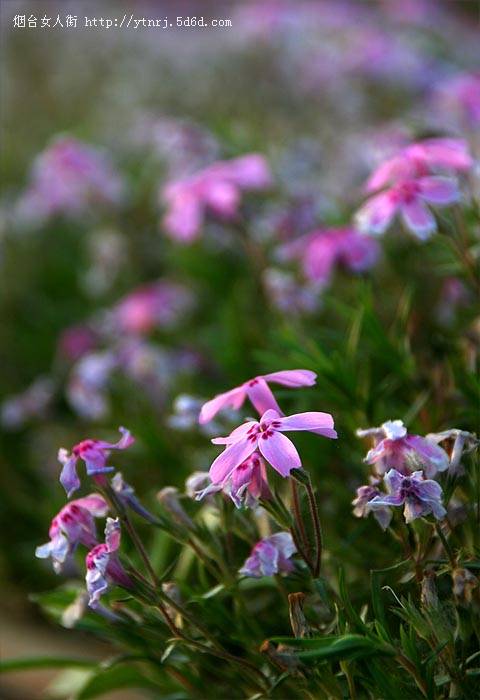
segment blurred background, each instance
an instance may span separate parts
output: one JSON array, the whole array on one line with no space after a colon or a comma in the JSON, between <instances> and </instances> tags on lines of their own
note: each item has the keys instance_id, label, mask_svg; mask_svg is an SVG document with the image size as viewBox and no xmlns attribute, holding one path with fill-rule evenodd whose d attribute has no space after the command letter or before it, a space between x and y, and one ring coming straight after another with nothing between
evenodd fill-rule
<instances>
[{"instance_id":1,"label":"blurred background","mask_svg":"<svg viewBox=\"0 0 480 700\"><path fill-rule=\"evenodd\" d=\"M451 375L469 385L468 339L457 345L458 323L471 327L468 292L457 286L449 298L461 314L453 320L443 300L456 269L441 243L434 243L421 259L403 235L382 242L382 251L369 270L337 269L324 285L311 285L297 265L283 259L281 246L320 226L346 225L362 197L361 185L375 164L397 144L422 135L465 133L465 118L453 97L455 81L479 68L478 2L433 0L189 2L1 1L2 60L1 91L0 311L1 606L5 617L2 633L5 656L40 653L67 644L86 649L81 635L51 627L34 602L34 596L59 582L47 564L33 556L35 547L46 540L50 520L66 501L58 476L57 450L89 437L114 440L119 425L126 425L137 438L136 447L116 462L144 500L154 510L156 490L167 484L182 485L194 469L207 469L215 452L196 423L199 402L260 372L302 366L321 373L318 388L277 394L286 408L332 411L347 446L322 445L322 455L307 437L304 447L317 471L332 552L351 552L352 562L382 562L382 553L363 546L350 512L351 492L359 482L363 447L353 439L354 428L403 415L423 422L422 428L441 430L454 415L466 430L474 427L475 418L438 368L448 355ZM208 217L197 240L186 246L165 233L163 187L212 163L254 152L264 155L273 174L270 188L244 196L240 219L231 225ZM50 677L9 678L4 697L33 698ZM124 14L131 27L85 28L85 16L122 21ZM169 561L168 544L154 543L158 566ZM362 353L356 354L360 307L365 335ZM397 339L403 330L411 335L416 353ZM160 20L162 27L145 27L142 18ZM211 26L186 26L195 16ZM435 406L422 415L426 401L436 398ZM386 328L401 304L396 326ZM227 430L228 418L213 429Z\"/></svg>"}]
</instances>

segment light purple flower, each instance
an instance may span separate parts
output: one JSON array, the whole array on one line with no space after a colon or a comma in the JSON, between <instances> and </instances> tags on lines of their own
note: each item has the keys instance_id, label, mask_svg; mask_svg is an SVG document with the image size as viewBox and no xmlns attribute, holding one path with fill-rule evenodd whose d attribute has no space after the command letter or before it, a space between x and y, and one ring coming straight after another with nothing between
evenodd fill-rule
<instances>
[{"instance_id":1,"label":"light purple flower","mask_svg":"<svg viewBox=\"0 0 480 700\"><path fill-rule=\"evenodd\" d=\"M351 502L354 507L353 513L356 517L363 518L367 517L371 511L369 504L374 497L382 494L378 486L380 479L370 478L370 484L359 487L356 492L356 498ZM392 517L392 513L390 509L386 507L384 508L378 508L373 511L373 515L383 530L387 529L390 523Z\"/></svg>"},{"instance_id":2,"label":"light purple flower","mask_svg":"<svg viewBox=\"0 0 480 700\"><path fill-rule=\"evenodd\" d=\"M305 276L310 280L318 283L322 288L330 282L334 270L337 265L342 265L354 273L362 272L371 268L378 260L380 249L376 240L361 233L350 227L320 229L304 236L297 240L282 247L280 254L283 259L299 259Z\"/></svg>"},{"instance_id":3,"label":"light purple flower","mask_svg":"<svg viewBox=\"0 0 480 700\"><path fill-rule=\"evenodd\" d=\"M237 508L244 506L249 507L253 507L257 505L259 499L269 499L271 495L267 480L265 462L258 453L254 453L232 471L226 477L221 483L215 483L211 482L207 474L205 474L209 483L206 487L196 493L196 500L201 500L206 496L221 490L230 497Z\"/></svg>"},{"instance_id":4,"label":"light purple flower","mask_svg":"<svg viewBox=\"0 0 480 700\"><path fill-rule=\"evenodd\" d=\"M66 560L73 554L79 543L90 549L97 544L96 531L94 517L105 517L109 509L105 500L101 495L93 493L88 496L72 501L62 508L52 521L49 531L50 542L36 548L35 556L39 558L52 558L53 567L56 573L60 573Z\"/></svg>"},{"instance_id":5,"label":"light purple flower","mask_svg":"<svg viewBox=\"0 0 480 700\"><path fill-rule=\"evenodd\" d=\"M286 532L279 532L269 537L262 539L254 546L250 555L245 562L239 573L249 577L259 578L263 576L271 576L282 573L288 574L294 570L294 565L290 559L295 552L297 551L290 533Z\"/></svg>"},{"instance_id":6,"label":"light purple flower","mask_svg":"<svg viewBox=\"0 0 480 700\"><path fill-rule=\"evenodd\" d=\"M117 472L111 480L111 486L117 498L125 508L129 508L149 522L152 523L158 523L158 519L145 508L138 499L132 486L125 482L121 473Z\"/></svg>"},{"instance_id":7,"label":"light purple flower","mask_svg":"<svg viewBox=\"0 0 480 700\"><path fill-rule=\"evenodd\" d=\"M19 216L25 220L45 219L60 213L77 216L81 214L91 205L97 203L117 204L120 199L123 188L122 182L114 171L107 157L100 151L69 136L58 136L36 159L33 166L30 185L19 204Z\"/></svg>"},{"instance_id":8,"label":"light purple flower","mask_svg":"<svg viewBox=\"0 0 480 700\"><path fill-rule=\"evenodd\" d=\"M115 353L110 350L89 353L83 356L74 366L69 377L66 392L69 403L80 416L93 420L97 420L104 417L108 413L109 405L105 392L113 372L118 364L118 359Z\"/></svg>"},{"instance_id":9,"label":"light purple flower","mask_svg":"<svg viewBox=\"0 0 480 700\"><path fill-rule=\"evenodd\" d=\"M314 386L316 379L316 374L309 370L298 369L275 372L265 375L260 375L227 392L218 395L203 405L200 413L199 422L202 424L212 420L217 413L224 408L231 407L238 410L243 404L247 396L260 415L269 409L282 413L268 385L268 381L292 388L296 388L304 386Z\"/></svg>"},{"instance_id":10,"label":"light purple flower","mask_svg":"<svg viewBox=\"0 0 480 700\"><path fill-rule=\"evenodd\" d=\"M432 513L436 519L441 519L447 514L442 502L442 488L435 480L424 479L422 471L416 471L406 476L392 468L383 478L387 489L388 495L375 496L368 504L369 508L373 511L391 506L396 507L404 506L404 516L407 524L415 519Z\"/></svg>"},{"instance_id":11,"label":"light purple flower","mask_svg":"<svg viewBox=\"0 0 480 700\"><path fill-rule=\"evenodd\" d=\"M458 118L459 123L470 128L474 128L480 126L480 72L475 73L464 73L456 75L439 86L436 96L440 109L449 111Z\"/></svg>"},{"instance_id":12,"label":"light purple flower","mask_svg":"<svg viewBox=\"0 0 480 700\"><path fill-rule=\"evenodd\" d=\"M359 437L373 436L375 445L367 454L365 462L375 465L376 474L381 475L392 468L405 475L409 474L413 468L422 468L427 478L431 478L438 472L444 471L448 468L449 460L447 453L433 441L417 435L409 435L406 428L401 420L383 422L382 427L356 431Z\"/></svg>"},{"instance_id":13,"label":"light purple flower","mask_svg":"<svg viewBox=\"0 0 480 700\"><path fill-rule=\"evenodd\" d=\"M118 558L117 552L120 546L121 535L119 519L108 518L105 530L105 543L96 545L86 556L86 584L89 597L89 607L95 609L99 602L100 598L109 588L112 583L131 590L133 584L130 578L126 573Z\"/></svg>"},{"instance_id":14,"label":"light purple flower","mask_svg":"<svg viewBox=\"0 0 480 700\"><path fill-rule=\"evenodd\" d=\"M299 455L294 445L283 433L289 431L309 431L333 439L337 437L332 416L328 413L318 412L306 412L283 417L274 410L270 409L264 413L259 422L255 421L248 421L238 427L227 437L213 439L212 443L226 445L225 449L214 461L210 468L209 474L213 484L224 484L232 474L234 470L258 449L261 454L281 476L287 477L292 469L301 468L301 461Z\"/></svg>"},{"instance_id":15,"label":"light purple flower","mask_svg":"<svg viewBox=\"0 0 480 700\"><path fill-rule=\"evenodd\" d=\"M230 221L236 218L240 204L241 192L249 190L263 190L271 184L271 177L268 165L264 157L258 154L250 154L228 161L218 161L207 168L185 179L170 183L164 189L162 195L167 207L163 224L168 235L179 242L188 243L196 239L200 232L206 213L211 213L224 220Z\"/></svg>"},{"instance_id":16,"label":"light purple flower","mask_svg":"<svg viewBox=\"0 0 480 700\"><path fill-rule=\"evenodd\" d=\"M6 398L0 405L0 423L6 430L17 430L21 428L31 419L44 417L50 406L55 393L55 384L53 380L48 377L39 377L26 389L21 393Z\"/></svg>"},{"instance_id":17,"label":"light purple flower","mask_svg":"<svg viewBox=\"0 0 480 700\"><path fill-rule=\"evenodd\" d=\"M106 473L114 470L113 466L107 466L107 460L110 450L114 449L121 450L128 448L133 444L134 439L126 428L120 427L119 430L122 435L121 439L116 443L110 443L103 441L88 439L81 442L74 446L70 454L63 448L59 449L58 458L63 467L60 477L60 482L64 487L69 498L80 486L80 480L76 471L77 460L82 459L85 463L87 475L90 476Z\"/></svg>"},{"instance_id":18,"label":"light purple flower","mask_svg":"<svg viewBox=\"0 0 480 700\"><path fill-rule=\"evenodd\" d=\"M70 361L77 361L95 348L97 341L96 333L87 325L83 324L76 324L65 329L60 335L57 346L60 356Z\"/></svg>"}]
</instances>

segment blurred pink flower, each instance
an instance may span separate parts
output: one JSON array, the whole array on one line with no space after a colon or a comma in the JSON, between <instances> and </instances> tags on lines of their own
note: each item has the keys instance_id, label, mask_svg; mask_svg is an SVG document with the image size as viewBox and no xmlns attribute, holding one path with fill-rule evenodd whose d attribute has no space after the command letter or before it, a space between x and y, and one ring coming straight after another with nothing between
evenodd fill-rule
<instances>
[{"instance_id":1,"label":"blurred pink flower","mask_svg":"<svg viewBox=\"0 0 480 700\"><path fill-rule=\"evenodd\" d=\"M259 578L263 576L272 576L276 574L283 573L288 574L294 570L294 566L290 559L297 550L293 541L291 534L287 532L279 532L261 540L254 546L250 555L245 562L239 573L249 577Z\"/></svg>"},{"instance_id":2,"label":"blurred pink flower","mask_svg":"<svg viewBox=\"0 0 480 700\"><path fill-rule=\"evenodd\" d=\"M107 465L107 460L110 450L114 449L119 450L126 449L132 445L135 440L127 429L120 427L119 430L122 435L121 439L116 443L109 443L104 441L89 439L83 441L74 446L70 454L63 448L59 449L58 458L63 466L60 478L60 482L64 487L69 498L80 486L80 480L77 474L76 469L77 461L80 459L84 461L86 468L87 475L91 476L113 471L113 467Z\"/></svg>"},{"instance_id":3,"label":"blurred pink flower","mask_svg":"<svg viewBox=\"0 0 480 700\"><path fill-rule=\"evenodd\" d=\"M170 183L163 189L162 196L167 208L163 223L167 234L177 241L187 243L196 239L200 232L206 213L211 213L224 220L230 221L236 218L240 204L241 192L251 190L263 190L271 184L271 174L265 158L258 154L249 154L229 161L219 161L187 178Z\"/></svg>"},{"instance_id":4,"label":"blurred pink flower","mask_svg":"<svg viewBox=\"0 0 480 700\"><path fill-rule=\"evenodd\" d=\"M350 227L342 228L329 228L317 230L283 246L280 251L280 256L284 259L300 259L303 271L308 279L317 283L322 287L329 283L336 265L342 265L351 271L356 273L368 270L377 262L380 252L380 248L376 240L361 233Z\"/></svg>"},{"instance_id":5,"label":"blurred pink flower","mask_svg":"<svg viewBox=\"0 0 480 700\"><path fill-rule=\"evenodd\" d=\"M65 562L74 552L79 543L90 549L97 544L96 531L94 517L105 517L109 509L108 505L101 495L93 493L88 496L70 502L62 508L52 521L49 531L50 542L38 547L35 553L38 558L52 558L53 566L56 573L60 573Z\"/></svg>"},{"instance_id":6,"label":"blurred pink flower","mask_svg":"<svg viewBox=\"0 0 480 700\"><path fill-rule=\"evenodd\" d=\"M89 596L89 607L95 609L99 602L101 596L106 593L112 583L128 589L132 588L133 584L130 578L126 573L118 558L117 552L120 546L121 533L119 519L108 518L105 530L105 543L96 545L86 556L86 585Z\"/></svg>"},{"instance_id":7,"label":"blurred pink flower","mask_svg":"<svg viewBox=\"0 0 480 700\"><path fill-rule=\"evenodd\" d=\"M58 350L60 355L66 359L72 361L78 360L87 353L94 349L96 345L97 338L93 330L83 323L67 327L60 335L58 342Z\"/></svg>"},{"instance_id":8,"label":"blurred pink flower","mask_svg":"<svg viewBox=\"0 0 480 700\"><path fill-rule=\"evenodd\" d=\"M141 334L147 333L157 327L169 327L179 320L180 316L188 310L192 302L192 297L188 290L185 286L165 280L161 280L151 284L145 285L136 289L122 299L112 310L112 320L114 328L120 333Z\"/></svg>"},{"instance_id":9,"label":"blurred pink flower","mask_svg":"<svg viewBox=\"0 0 480 700\"><path fill-rule=\"evenodd\" d=\"M474 128L480 126L480 72L475 73L464 73L456 75L443 83L437 88L436 95L437 101L442 109L446 109L452 113L454 117L457 117L460 124L469 128Z\"/></svg>"},{"instance_id":10,"label":"blurred pink flower","mask_svg":"<svg viewBox=\"0 0 480 700\"><path fill-rule=\"evenodd\" d=\"M272 409L268 409L262 416L260 421L247 421L235 429L229 436L211 439L213 443L226 445L225 449L214 461L210 467L209 474L213 484L225 483L236 468L258 449L261 454L281 476L287 477L292 469L301 468L301 461L295 446L283 433L289 431L309 431L325 437L336 439L337 434L334 428L334 422L331 414L320 412L308 412L284 416Z\"/></svg>"},{"instance_id":11,"label":"blurred pink flower","mask_svg":"<svg viewBox=\"0 0 480 700\"><path fill-rule=\"evenodd\" d=\"M264 461L258 453L254 453L231 472L230 472L222 482L218 483L211 482L207 474L202 474L210 483L204 488L195 494L196 500L200 500L209 495L217 492L221 490L231 498L237 508L239 508L243 505L249 507L254 507L257 503L259 499L269 499L271 495L266 476L266 466ZM196 480L199 481L198 475Z\"/></svg>"},{"instance_id":12,"label":"blurred pink flower","mask_svg":"<svg viewBox=\"0 0 480 700\"><path fill-rule=\"evenodd\" d=\"M117 204L121 197L123 186L121 180L115 172L106 156L99 150L69 136L58 136L52 142L36 159L33 166L30 185L20 201L19 206L20 216L28 220L44 219L57 214L67 214L76 216L83 213L89 206L96 203Z\"/></svg>"},{"instance_id":13,"label":"blurred pink flower","mask_svg":"<svg viewBox=\"0 0 480 700\"><path fill-rule=\"evenodd\" d=\"M260 415L268 409L273 409L279 413L282 413L269 387L268 381L292 388L297 388L303 386L314 386L316 379L316 374L309 370L296 369L275 372L265 375L260 375L227 392L218 395L203 405L199 417L199 422L203 424L213 419L219 411L227 407L231 407L238 410L243 404L247 396Z\"/></svg>"}]
</instances>

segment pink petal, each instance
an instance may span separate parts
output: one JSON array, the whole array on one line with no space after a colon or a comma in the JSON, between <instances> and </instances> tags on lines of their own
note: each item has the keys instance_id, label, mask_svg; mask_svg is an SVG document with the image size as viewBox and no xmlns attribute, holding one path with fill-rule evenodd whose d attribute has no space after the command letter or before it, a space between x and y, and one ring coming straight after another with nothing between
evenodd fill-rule
<instances>
[{"instance_id":1,"label":"pink petal","mask_svg":"<svg viewBox=\"0 0 480 700\"><path fill-rule=\"evenodd\" d=\"M254 452L257 446L256 441L244 439L228 446L214 461L210 467L209 474L213 484L221 483L229 476L234 469L238 466Z\"/></svg>"},{"instance_id":2,"label":"pink petal","mask_svg":"<svg viewBox=\"0 0 480 700\"><path fill-rule=\"evenodd\" d=\"M370 233L379 235L384 233L390 224L397 210L397 203L390 193L386 192L375 196L369 199L360 209L355 215L355 219L357 226L362 233Z\"/></svg>"},{"instance_id":3,"label":"pink petal","mask_svg":"<svg viewBox=\"0 0 480 700\"><path fill-rule=\"evenodd\" d=\"M437 228L435 220L432 214L419 198L406 203L401 204L401 213L405 224L408 229L421 240L426 240Z\"/></svg>"},{"instance_id":4,"label":"pink petal","mask_svg":"<svg viewBox=\"0 0 480 700\"><path fill-rule=\"evenodd\" d=\"M177 196L170 205L163 220L163 224L166 232L170 237L180 242L187 243L192 241L198 237L201 228L203 216L203 207L197 196L190 192L184 192L181 196Z\"/></svg>"},{"instance_id":5,"label":"pink petal","mask_svg":"<svg viewBox=\"0 0 480 700\"><path fill-rule=\"evenodd\" d=\"M257 379L247 383L244 385L248 396L251 402L260 415L261 415L270 409L274 410L281 415L282 411L278 405L274 396L264 378L258 377Z\"/></svg>"},{"instance_id":6,"label":"pink petal","mask_svg":"<svg viewBox=\"0 0 480 700\"><path fill-rule=\"evenodd\" d=\"M274 469L284 477L288 476L291 470L301 466L301 461L298 453L293 443L287 437L276 431L273 435L265 439L260 438L258 442L258 448L267 461L271 464Z\"/></svg>"},{"instance_id":7,"label":"pink petal","mask_svg":"<svg viewBox=\"0 0 480 700\"><path fill-rule=\"evenodd\" d=\"M332 415L324 412L306 412L304 413L295 414L279 419L281 425L278 429L282 431L299 430L305 430L309 431L316 430L321 430L325 429L330 431L334 431L334 421Z\"/></svg>"},{"instance_id":8,"label":"pink petal","mask_svg":"<svg viewBox=\"0 0 480 700\"><path fill-rule=\"evenodd\" d=\"M215 214L224 218L229 219L235 216L240 202L240 197L238 189L230 183L223 181L211 181L205 187L205 191L203 197L204 201Z\"/></svg>"},{"instance_id":9,"label":"pink petal","mask_svg":"<svg viewBox=\"0 0 480 700\"><path fill-rule=\"evenodd\" d=\"M253 426L258 425L258 421L247 421L236 428L226 437L222 437L214 438L210 441L214 444L232 444L244 438L246 434Z\"/></svg>"},{"instance_id":10,"label":"pink petal","mask_svg":"<svg viewBox=\"0 0 480 700\"><path fill-rule=\"evenodd\" d=\"M221 410L229 406L237 410L241 407L246 397L245 387L241 386L224 393L218 395L211 400L205 403L202 407L199 418L199 423L202 424L209 422Z\"/></svg>"},{"instance_id":11,"label":"pink petal","mask_svg":"<svg viewBox=\"0 0 480 700\"><path fill-rule=\"evenodd\" d=\"M237 158L229 162L229 179L243 189L263 189L270 186L272 180L268 164L265 158L259 154L249 154L244 156Z\"/></svg>"},{"instance_id":12,"label":"pink petal","mask_svg":"<svg viewBox=\"0 0 480 700\"><path fill-rule=\"evenodd\" d=\"M421 197L432 204L442 205L446 205L459 200L460 194L457 183L454 179L446 177L436 176L424 177L418 181L421 189Z\"/></svg>"},{"instance_id":13,"label":"pink petal","mask_svg":"<svg viewBox=\"0 0 480 700\"><path fill-rule=\"evenodd\" d=\"M109 507L105 500L101 495L93 493L88 496L78 499L74 503L80 507L85 509L95 517L103 517L107 515Z\"/></svg>"},{"instance_id":14,"label":"pink petal","mask_svg":"<svg viewBox=\"0 0 480 700\"><path fill-rule=\"evenodd\" d=\"M294 370L287 370L270 373L263 376L265 380L277 383L289 387L294 388L304 386L312 386L315 384L317 375L313 371L301 369Z\"/></svg>"}]
</instances>

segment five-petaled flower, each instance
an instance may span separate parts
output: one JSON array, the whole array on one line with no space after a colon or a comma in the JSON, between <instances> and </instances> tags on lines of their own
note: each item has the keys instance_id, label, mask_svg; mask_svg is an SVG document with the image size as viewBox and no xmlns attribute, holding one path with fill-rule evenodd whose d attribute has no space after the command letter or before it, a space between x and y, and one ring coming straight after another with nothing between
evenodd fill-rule
<instances>
[{"instance_id":1,"label":"five-petaled flower","mask_svg":"<svg viewBox=\"0 0 480 700\"><path fill-rule=\"evenodd\" d=\"M94 609L98 605L100 597L108 590L111 584L118 585L131 590L133 583L125 571L117 555L120 545L121 536L119 519L107 518L105 533L105 543L96 545L86 556L86 585L89 596L89 606Z\"/></svg>"},{"instance_id":2,"label":"five-petaled flower","mask_svg":"<svg viewBox=\"0 0 480 700\"><path fill-rule=\"evenodd\" d=\"M271 408L263 414L260 421L248 421L238 427L227 437L213 438L212 443L226 445L225 449L215 460L210 468L209 474L213 484L222 484L232 475L233 471L252 454L257 450L272 466L279 473L284 477L288 476L291 470L302 466L300 457L293 443L283 433L289 431L310 431L326 437L335 439L338 435L334 429L334 422L331 414L320 412L306 412L284 417Z\"/></svg>"},{"instance_id":3,"label":"five-petaled flower","mask_svg":"<svg viewBox=\"0 0 480 700\"><path fill-rule=\"evenodd\" d=\"M239 573L249 577L259 578L263 576L271 576L275 574L283 573L288 574L294 570L294 565L290 558L297 551L290 533L286 532L280 532L261 540L254 546L249 557L246 560Z\"/></svg>"},{"instance_id":4,"label":"five-petaled flower","mask_svg":"<svg viewBox=\"0 0 480 700\"><path fill-rule=\"evenodd\" d=\"M415 519L432 513L436 519L441 519L447 514L442 502L442 488L435 480L424 479L422 471L416 471L406 476L392 468L384 477L384 481L388 494L377 495L368 503L368 507L373 511L391 506L397 507L404 506L404 516L407 524Z\"/></svg>"},{"instance_id":5,"label":"five-petaled flower","mask_svg":"<svg viewBox=\"0 0 480 700\"><path fill-rule=\"evenodd\" d=\"M107 461L109 450L116 449L126 449L135 441L127 429L120 427L119 429L122 434L121 439L116 443L110 443L98 440L88 439L81 442L74 446L71 453L62 448L59 450L58 457L59 461L64 465L60 477L60 482L64 487L69 498L80 486L80 480L76 471L76 464L79 459L83 460L86 467L87 475L91 476L108 472L113 471L114 467L107 466Z\"/></svg>"},{"instance_id":6,"label":"five-petaled flower","mask_svg":"<svg viewBox=\"0 0 480 700\"><path fill-rule=\"evenodd\" d=\"M427 478L432 478L438 472L445 471L449 465L449 459L447 453L431 440L417 435L409 435L406 428L401 420L391 420L383 423L381 427L357 431L357 435L361 437L372 436L376 445L367 454L365 462L375 465L376 472L380 475L384 474L387 470L392 468L405 475L416 469L422 469Z\"/></svg>"},{"instance_id":7,"label":"five-petaled flower","mask_svg":"<svg viewBox=\"0 0 480 700\"><path fill-rule=\"evenodd\" d=\"M268 382L276 383L291 388L296 388L304 386L314 386L316 379L316 373L310 370L299 369L280 371L258 376L229 391L218 395L203 405L198 421L203 424L213 419L219 411L227 407L231 407L238 410L243 404L247 396L260 415L269 409L282 413L269 387Z\"/></svg>"},{"instance_id":8,"label":"five-petaled flower","mask_svg":"<svg viewBox=\"0 0 480 700\"><path fill-rule=\"evenodd\" d=\"M242 506L253 507L257 504L259 499L269 499L271 495L266 476L266 466L264 461L258 453L254 453L239 465L231 472L227 474L224 480L219 483L215 483L211 482L207 474L204 475L209 481L208 485L200 491L195 494L196 500L200 500L209 494L217 492L221 490L230 497L237 508Z\"/></svg>"},{"instance_id":9,"label":"five-petaled flower","mask_svg":"<svg viewBox=\"0 0 480 700\"><path fill-rule=\"evenodd\" d=\"M96 531L94 517L105 517L109 509L108 505L101 495L93 493L88 496L72 501L65 505L53 519L49 531L50 542L38 547L35 553L38 558L52 558L53 567L56 573L60 573L66 561L74 552L80 543L90 549L97 544Z\"/></svg>"}]
</instances>

